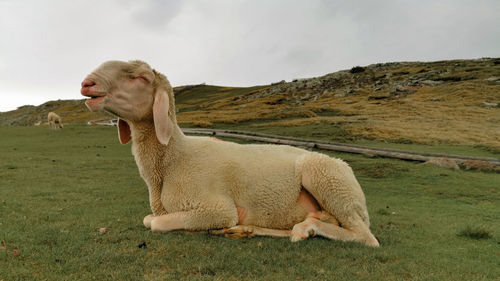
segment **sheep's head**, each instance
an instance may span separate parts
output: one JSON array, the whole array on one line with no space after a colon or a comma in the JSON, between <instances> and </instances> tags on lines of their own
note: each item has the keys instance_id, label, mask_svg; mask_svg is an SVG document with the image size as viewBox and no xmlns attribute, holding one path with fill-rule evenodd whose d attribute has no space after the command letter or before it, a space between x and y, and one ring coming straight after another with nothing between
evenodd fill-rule
<instances>
[{"instance_id":1,"label":"sheep's head","mask_svg":"<svg viewBox=\"0 0 500 281\"><path fill-rule=\"evenodd\" d=\"M116 61L108 61L99 66L95 71L88 75L82 83L81 94L91 98L84 103L92 111L104 110L118 117L119 117L118 128L121 143L126 143L131 140L129 122L139 123L144 122L154 122L155 129L158 140L167 145L173 129L173 123L176 122L174 113L173 96L173 91L166 77L152 69L149 65L141 61L132 61L128 62Z\"/></svg>"}]
</instances>

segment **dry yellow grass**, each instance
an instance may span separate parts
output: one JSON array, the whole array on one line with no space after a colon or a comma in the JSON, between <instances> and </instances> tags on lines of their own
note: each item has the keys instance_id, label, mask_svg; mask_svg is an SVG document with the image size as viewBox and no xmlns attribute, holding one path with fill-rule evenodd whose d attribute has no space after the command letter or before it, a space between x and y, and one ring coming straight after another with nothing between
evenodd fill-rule
<instances>
[{"instance_id":1,"label":"dry yellow grass","mask_svg":"<svg viewBox=\"0 0 500 281\"><path fill-rule=\"evenodd\" d=\"M485 108L481 101L495 99L495 87L465 83L465 85L446 85L434 87L424 87L408 97L410 101L401 100L382 102L378 104L370 103L362 100L357 104L363 108L352 107L345 109L345 113L356 114L363 113L371 117L363 123L348 124L346 128L349 133L362 135L366 137L386 140L407 139L415 142L433 144L437 143L472 144L478 144L500 148L500 111L496 108ZM431 101L437 97L440 101Z\"/></svg>"},{"instance_id":2,"label":"dry yellow grass","mask_svg":"<svg viewBox=\"0 0 500 281\"><path fill-rule=\"evenodd\" d=\"M203 110L183 113L179 114L178 119L181 123L195 124L201 120L212 123L235 123L259 119L267 119L272 121L257 124L254 126L300 126L323 123L340 125L348 133L366 138L393 141L408 141L425 144L435 144L439 143L473 145L483 145L500 149L500 108L486 108L482 102L499 101L499 86L477 81L466 81L459 83L448 83L433 87L425 86L403 98L391 98L375 100L369 98L373 91L367 88L351 96L337 98L333 93L325 95L313 102L306 102L300 106L285 102L293 94L287 93L247 101L243 100L236 101L225 99L203 105ZM334 116L317 116L330 113ZM286 100L280 104L275 102L279 100ZM345 103L349 99L352 103Z\"/></svg>"}]
</instances>

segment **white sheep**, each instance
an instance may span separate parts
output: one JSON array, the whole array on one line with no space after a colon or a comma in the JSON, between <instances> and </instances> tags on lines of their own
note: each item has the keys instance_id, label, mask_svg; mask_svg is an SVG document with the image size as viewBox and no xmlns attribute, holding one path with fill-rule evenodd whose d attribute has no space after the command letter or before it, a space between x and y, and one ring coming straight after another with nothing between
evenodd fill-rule
<instances>
[{"instance_id":1,"label":"white sheep","mask_svg":"<svg viewBox=\"0 0 500 281\"><path fill-rule=\"evenodd\" d=\"M48 120L50 128L55 129L62 129L63 127L62 121L60 116L53 112L49 112L48 115Z\"/></svg>"},{"instance_id":2,"label":"white sheep","mask_svg":"<svg viewBox=\"0 0 500 281\"><path fill-rule=\"evenodd\" d=\"M257 235L288 236L295 242L313 235L319 235L332 239L360 242L372 246L380 246L369 228L369 218L363 192L350 167L343 161L321 154L283 145L242 145L229 142L221 142L205 137L195 137L185 136L177 124L172 87L166 77L142 61L108 61L101 65L82 82L81 94L91 98L85 103L91 111L104 110L117 116L119 140L123 145L132 140L132 151L141 175L148 186L152 214L145 217L142 223L156 232L167 232L175 230L210 230L214 233L240 237Z\"/></svg>"}]
</instances>

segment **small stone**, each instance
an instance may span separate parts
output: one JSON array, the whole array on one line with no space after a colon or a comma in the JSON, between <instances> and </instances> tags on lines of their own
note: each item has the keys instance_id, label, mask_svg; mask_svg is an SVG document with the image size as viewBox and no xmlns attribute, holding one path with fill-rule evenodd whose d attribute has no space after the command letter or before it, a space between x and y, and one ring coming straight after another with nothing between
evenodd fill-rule
<instances>
[{"instance_id":1,"label":"small stone","mask_svg":"<svg viewBox=\"0 0 500 281\"><path fill-rule=\"evenodd\" d=\"M347 104L351 104L354 102L351 100L345 100L344 102Z\"/></svg>"},{"instance_id":2,"label":"small stone","mask_svg":"<svg viewBox=\"0 0 500 281\"><path fill-rule=\"evenodd\" d=\"M439 85L443 83L442 81L426 80L425 80L421 82L421 84L429 86L435 86Z\"/></svg>"},{"instance_id":3,"label":"small stone","mask_svg":"<svg viewBox=\"0 0 500 281\"><path fill-rule=\"evenodd\" d=\"M500 77L491 77L484 80L487 81L493 82L496 81L500 81Z\"/></svg>"},{"instance_id":4,"label":"small stone","mask_svg":"<svg viewBox=\"0 0 500 281\"><path fill-rule=\"evenodd\" d=\"M483 105L488 108L498 107L498 103L483 102Z\"/></svg>"},{"instance_id":5,"label":"small stone","mask_svg":"<svg viewBox=\"0 0 500 281\"><path fill-rule=\"evenodd\" d=\"M340 94L335 94L334 97L339 98L345 97L345 94L339 93Z\"/></svg>"}]
</instances>

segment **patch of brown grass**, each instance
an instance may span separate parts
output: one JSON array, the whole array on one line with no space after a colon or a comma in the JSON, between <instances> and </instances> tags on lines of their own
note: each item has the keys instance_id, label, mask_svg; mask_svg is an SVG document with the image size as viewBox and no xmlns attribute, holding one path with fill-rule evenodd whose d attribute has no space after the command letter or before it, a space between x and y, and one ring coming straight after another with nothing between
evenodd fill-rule
<instances>
[{"instance_id":1,"label":"patch of brown grass","mask_svg":"<svg viewBox=\"0 0 500 281\"><path fill-rule=\"evenodd\" d=\"M375 104L364 101L360 101L357 106L362 106L362 108L349 108L345 111L355 114L361 110L371 118L363 123L348 124L346 130L351 133L362 135L369 138L381 139L394 141L401 138L411 140L415 142L432 144L436 143L479 144L495 147L500 147L500 115L498 109L485 108L480 101L495 100L495 88L487 85L473 85L466 83L462 85L445 85L432 88L424 87L408 97L413 100L399 100L383 102L379 104ZM431 101L435 97L439 97L440 101Z\"/></svg>"},{"instance_id":2,"label":"patch of brown grass","mask_svg":"<svg viewBox=\"0 0 500 281\"><path fill-rule=\"evenodd\" d=\"M261 123L255 126L301 126L322 123L341 124L342 128L349 133L367 138L391 141L408 141L425 144L434 144L443 143L450 144L481 145L500 148L500 113L498 108L487 108L483 106L482 101L498 102L498 86L478 81L465 81L456 83L447 83L433 87L425 86L420 88L414 93L404 97L373 100L368 98L374 91L370 89L364 89L351 96L336 98L334 93L322 96L315 101L307 101L297 107L291 93L283 93L247 101L243 100L223 99L202 105L204 110L182 113L177 116L180 123L194 123L201 119L213 123L236 123L260 119L271 119L276 121ZM318 116L317 114L328 114L329 110L337 116ZM420 70L407 69L414 73ZM352 103L345 103L348 99Z\"/></svg>"}]
</instances>

